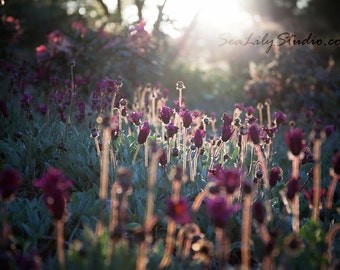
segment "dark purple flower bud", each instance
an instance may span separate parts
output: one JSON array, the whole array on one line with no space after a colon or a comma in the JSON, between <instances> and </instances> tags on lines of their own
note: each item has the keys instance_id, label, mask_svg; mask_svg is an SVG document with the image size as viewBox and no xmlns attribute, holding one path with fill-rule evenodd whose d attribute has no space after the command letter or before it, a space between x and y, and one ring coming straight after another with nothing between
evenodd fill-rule
<instances>
[{"instance_id":1,"label":"dark purple flower bud","mask_svg":"<svg viewBox=\"0 0 340 270\"><path fill-rule=\"evenodd\" d=\"M145 120L142 124L142 128L141 126L138 136L138 138L137 139L139 144L144 144L146 142L147 138L149 135L151 130L150 129L149 123L146 121Z\"/></svg>"},{"instance_id":2,"label":"dark purple flower bud","mask_svg":"<svg viewBox=\"0 0 340 270\"><path fill-rule=\"evenodd\" d=\"M186 110L182 111L180 111L180 115L182 118L183 125L185 128L189 128L192 123L193 119L192 115L191 115L190 111Z\"/></svg>"},{"instance_id":3,"label":"dark purple flower bud","mask_svg":"<svg viewBox=\"0 0 340 270\"><path fill-rule=\"evenodd\" d=\"M282 170L281 168L276 166L276 167L271 168L269 174L269 183L271 187L274 187L277 183L278 182L282 179Z\"/></svg>"},{"instance_id":4,"label":"dark purple flower bud","mask_svg":"<svg viewBox=\"0 0 340 270\"><path fill-rule=\"evenodd\" d=\"M46 114L48 110L47 106L44 104L40 104L38 107L39 112L43 115L47 115Z\"/></svg>"},{"instance_id":5,"label":"dark purple flower bud","mask_svg":"<svg viewBox=\"0 0 340 270\"><path fill-rule=\"evenodd\" d=\"M9 116L8 107L6 103L2 100L0 100L0 111L2 115L6 118Z\"/></svg>"},{"instance_id":6,"label":"dark purple flower bud","mask_svg":"<svg viewBox=\"0 0 340 270\"><path fill-rule=\"evenodd\" d=\"M287 191L286 195L289 200L292 200L294 197L299 191L299 180L294 178L293 178L288 182L287 187Z\"/></svg>"},{"instance_id":7,"label":"dark purple flower bud","mask_svg":"<svg viewBox=\"0 0 340 270\"><path fill-rule=\"evenodd\" d=\"M340 152L337 152L332 158L332 167L334 171L337 175L340 175Z\"/></svg>"},{"instance_id":8,"label":"dark purple flower bud","mask_svg":"<svg viewBox=\"0 0 340 270\"><path fill-rule=\"evenodd\" d=\"M254 218L259 224L263 224L265 220L266 215L264 206L262 202L258 200L253 203L253 214Z\"/></svg>"},{"instance_id":9,"label":"dark purple flower bud","mask_svg":"<svg viewBox=\"0 0 340 270\"><path fill-rule=\"evenodd\" d=\"M260 130L256 124L252 124L254 125L249 126L248 131L249 136L253 143L255 144L259 144L260 142Z\"/></svg>"},{"instance_id":10,"label":"dark purple flower bud","mask_svg":"<svg viewBox=\"0 0 340 270\"><path fill-rule=\"evenodd\" d=\"M143 116L143 112L133 112L131 113L130 113L128 117L129 121L136 125L137 126L139 126L141 124L141 120Z\"/></svg>"},{"instance_id":11,"label":"dark purple flower bud","mask_svg":"<svg viewBox=\"0 0 340 270\"><path fill-rule=\"evenodd\" d=\"M198 129L196 129L194 136L194 143L197 148L201 148L203 146L203 142L204 134L205 134L204 130Z\"/></svg>"},{"instance_id":12,"label":"dark purple flower bud","mask_svg":"<svg viewBox=\"0 0 340 270\"><path fill-rule=\"evenodd\" d=\"M285 140L288 147L291 152L294 156L299 156L304 147L303 136L303 134L302 129L298 128L294 129L292 129L288 132L285 133Z\"/></svg>"},{"instance_id":13,"label":"dark purple flower bud","mask_svg":"<svg viewBox=\"0 0 340 270\"><path fill-rule=\"evenodd\" d=\"M176 126L171 122L164 128L166 128L168 137L171 138L178 132L179 128Z\"/></svg>"},{"instance_id":14,"label":"dark purple flower bud","mask_svg":"<svg viewBox=\"0 0 340 270\"><path fill-rule=\"evenodd\" d=\"M19 187L22 183L22 180L17 171L13 169L5 169L0 172L0 194L3 200L7 199L14 195L14 194Z\"/></svg>"},{"instance_id":15,"label":"dark purple flower bud","mask_svg":"<svg viewBox=\"0 0 340 270\"><path fill-rule=\"evenodd\" d=\"M170 108L166 106L164 106L160 109L159 110L159 115L158 115L161 120L164 124L168 124L170 121L171 116L173 115L173 110Z\"/></svg>"},{"instance_id":16,"label":"dark purple flower bud","mask_svg":"<svg viewBox=\"0 0 340 270\"><path fill-rule=\"evenodd\" d=\"M183 198L181 198L177 201L173 201L175 200L168 199L166 203L166 215L172 219L178 224L185 224L191 221L190 210L189 205L187 199Z\"/></svg>"},{"instance_id":17,"label":"dark purple flower bud","mask_svg":"<svg viewBox=\"0 0 340 270\"><path fill-rule=\"evenodd\" d=\"M72 187L72 181L65 176L61 171L55 168L50 167L40 180L35 180L32 185L39 188L43 191L44 195L44 200L47 207L50 212L55 219L58 220L62 219L65 214L66 208L66 204L69 199L70 195L69 191Z\"/></svg>"},{"instance_id":18,"label":"dark purple flower bud","mask_svg":"<svg viewBox=\"0 0 340 270\"><path fill-rule=\"evenodd\" d=\"M167 159L167 154L166 150L163 149L161 154L159 158L159 162L162 167L164 168L167 164L168 160Z\"/></svg>"},{"instance_id":19,"label":"dark purple flower bud","mask_svg":"<svg viewBox=\"0 0 340 270\"><path fill-rule=\"evenodd\" d=\"M240 204L229 205L224 197L218 196L219 197L212 198L208 198L206 201L206 208L207 214L212 220L215 226L221 228L225 227L231 215L232 215L237 212L240 208Z\"/></svg>"},{"instance_id":20,"label":"dark purple flower bud","mask_svg":"<svg viewBox=\"0 0 340 270\"><path fill-rule=\"evenodd\" d=\"M222 125L222 129L221 138L223 142L227 142L232 136L234 132L234 130L232 126L230 125Z\"/></svg>"},{"instance_id":21,"label":"dark purple flower bud","mask_svg":"<svg viewBox=\"0 0 340 270\"><path fill-rule=\"evenodd\" d=\"M275 120L277 126L278 126L283 123L286 123L287 122L287 118L286 114L281 111L277 112L276 111L273 115L273 117Z\"/></svg>"},{"instance_id":22,"label":"dark purple flower bud","mask_svg":"<svg viewBox=\"0 0 340 270\"><path fill-rule=\"evenodd\" d=\"M336 127L333 125L329 125L325 126L324 130L327 137L331 136L336 130Z\"/></svg>"},{"instance_id":23,"label":"dark purple flower bud","mask_svg":"<svg viewBox=\"0 0 340 270\"><path fill-rule=\"evenodd\" d=\"M243 181L242 186L242 190L244 194L251 194L252 190L252 183L249 181Z\"/></svg>"},{"instance_id":24,"label":"dark purple flower bud","mask_svg":"<svg viewBox=\"0 0 340 270\"><path fill-rule=\"evenodd\" d=\"M240 188L241 180L241 174L239 170L240 169L232 168L230 169L221 169L217 174L217 180L218 186L222 187L226 189L227 193L232 194L239 186Z\"/></svg>"}]
</instances>

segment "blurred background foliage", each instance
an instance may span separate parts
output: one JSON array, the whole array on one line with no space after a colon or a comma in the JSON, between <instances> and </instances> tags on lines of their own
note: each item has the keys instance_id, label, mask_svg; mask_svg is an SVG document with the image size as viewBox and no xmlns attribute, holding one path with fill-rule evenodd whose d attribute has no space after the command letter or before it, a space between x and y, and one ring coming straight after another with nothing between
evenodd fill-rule
<instances>
[{"instance_id":1,"label":"blurred background foliage","mask_svg":"<svg viewBox=\"0 0 340 270\"><path fill-rule=\"evenodd\" d=\"M254 38L260 39L267 33L271 39L283 32L294 33L299 40L305 38L311 33L317 39L339 39L340 22L337 13L340 3L329 0L242 0L238 2L238 10L233 10L233 5L219 7L219 2L190 1L114 0L35 0L1 0L1 16L12 16L20 21L22 32L19 39L9 44L1 43L2 53L7 58L15 52L28 61L32 60L36 46L47 43L47 34L57 29L68 35L72 34L71 23L81 19L94 33L107 32L108 36L117 42L110 50L103 53L102 48L96 41L87 35L86 39L74 41L73 53L77 56L77 73L88 73L112 77L123 76L126 82L126 92L131 95L136 81L143 84L161 82L162 87L170 89L170 98L176 98L175 83L179 80L186 82L186 102L191 108L198 107L204 109L213 108L219 112L230 110L235 102L243 102L253 105L267 98L272 99L273 106L281 109L298 110L302 107L318 106L322 110L329 108L328 102L339 104L339 80L337 63L340 57L339 46L283 46L279 48L280 52L265 52L266 46L219 45L223 42L222 36L226 34L235 39L245 40L252 33ZM148 54L139 55L126 49L126 38L119 41L116 37L128 36L131 31L131 25L135 25L144 20L145 29L151 34ZM339 116L334 112L327 115L336 120ZM7 51L2 49L7 46Z\"/></svg>"}]
</instances>

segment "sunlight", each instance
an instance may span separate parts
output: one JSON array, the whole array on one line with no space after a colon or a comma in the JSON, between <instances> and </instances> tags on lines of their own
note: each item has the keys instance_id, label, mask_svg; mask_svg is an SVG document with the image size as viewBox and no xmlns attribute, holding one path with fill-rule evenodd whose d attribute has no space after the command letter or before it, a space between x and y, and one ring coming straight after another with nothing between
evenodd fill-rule
<instances>
[{"instance_id":1,"label":"sunlight","mask_svg":"<svg viewBox=\"0 0 340 270\"><path fill-rule=\"evenodd\" d=\"M163 12L169 15L169 18L184 26L188 26L197 12L198 13L197 24L202 31L212 31L216 32L221 31L227 31L232 34L242 32L251 27L253 23L252 16L243 10L240 4L240 1L228 0L212 0L208 1L204 0L188 0L184 1L178 0L168 1Z\"/></svg>"}]
</instances>

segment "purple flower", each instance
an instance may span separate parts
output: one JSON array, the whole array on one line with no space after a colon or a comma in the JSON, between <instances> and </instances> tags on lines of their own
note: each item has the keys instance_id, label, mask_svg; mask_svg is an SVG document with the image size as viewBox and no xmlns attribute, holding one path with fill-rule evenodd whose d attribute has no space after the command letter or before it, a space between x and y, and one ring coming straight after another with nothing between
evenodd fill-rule
<instances>
[{"instance_id":1,"label":"purple flower","mask_svg":"<svg viewBox=\"0 0 340 270\"><path fill-rule=\"evenodd\" d=\"M230 125L222 125L222 129L221 138L223 142L227 142L232 136L234 132L234 128Z\"/></svg>"},{"instance_id":2,"label":"purple flower","mask_svg":"<svg viewBox=\"0 0 340 270\"><path fill-rule=\"evenodd\" d=\"M206 210L207 214L212 220L215 226L217 227L224 228L227 223L231 215L235 213L240 209L240 205L238 204L228 205L227 202L224 197L219 196L212 198L208 198L206 201Z\"/></svg>"},{"instance_id":3,"label":"purple flower","mask_svg":"<svg viewBox=\"0 0 340 270\"><path fill-rule=\"evenodd\" d=\"M162 149L162 152L159 158L159 162L163 168L167 165L168 160L167 159L167 154L166 150Z\"/></svg>"},{"instance_id":4,"label":"purple flower","mask_svg":"<svg viewBox=\"0 0 340 270\"><path fill-rule=\"evenodd\" d=\"M266 216L265 209L262 202L258 200L253 203L253 214L254 218L259 224L263 224L265 220L265 214Z\"/></svg>"},{"instance_id":5,"label":"purple flower","mask_svg":"<svg viewBox=\"0 0 340 270\"><path fill-rule=\"evenodd\" d=\"M332 167L334 171L337 175L340 175L340 152L337 152L332 158Z\"/></svg>"},{"instance_id":6,"label":"purple flower","mask_svg":"<svg viewBox=\"0 0 340 270\"><path fill-rule=\"evenodd\" d=\"M205 134L204 130L200 129L198 129L195 131L194 138L194 143L197 148L201 148L203 146L203 142L204 134Z\"/></svg>"},{"instance_id":7,"label":"purple flower","mask_svg":"<svg viewBox=\"0 0 340 270\"><path fill-rule=\"evenodd\" d=\"M256 124L252 124L248 129L248 133L250 138L254 144L259 144L260 142L260 130Z\"/></svg>"},{"instance_id":8,"label":"purple flower","mask_svg":"<svg viewBox=\"0 0 340 270\"><path fill-rule=\"evenodd\" d=\"M291 152L294 156L299 156L304 147L303 138L303 134L302 129L298 128L295 129L292 129L288 132L285 133L285 140L288 147Z\"/></svg>"},{"instance_id":9,"label":"purple flower","mask_svg":"<svg viewBox=\"0 0 340 270\"><path fill-rule=\"evenodd\" d=\"M139 144L143 144L147 141L146 140L150 133L150 127L148 122L146 121L145 120L142 124L142 128L141 126L138 136L138 138L137 139Z\"/></svg>"},{"instance_id":10,"label":"purple flower","mask_svg":"<svg viewBox=\"0 0 340 270\"><path fill-rule=\"evenodd\" d=\"M48 110L47 106L44 104L40 104L38 107L38 109L42 115L46 115L46 114Z\"/></svg>"},{"instance_id":11,"label":"purple flower","mask_svg":"<svg viewBox=\"0 0 340 270\"><path fill-rule=\"evenodd\" d=\"M191 111L185 110L184 111L180 111L180 113L179 113L182 119L183 125L185 128L189 128L193 121L193 118L190 112Z\"/></svg>"},{"instance_id":12,"label":"purple flower","mask_svg":"<svg viewBox=\"0 0 340 270\"><path fill-rule=\"evenodd\" d=\"M241 180L241 174L239 170L240 169L232 168L230 169L222 169L218 171L217 176L217 182L218 186L225 188L226 192L230 194L234 193L235 190L240 186Z\"/></svg>"},{"instance_id":13,"label":"purple flower","mask_svg":"<svg viewBox=\"0 0 340 270\"><path fill-rule=\"evenodd\" d=\"M249 106L245 108L245 111L248 116L253 115L255 113L255 109L251 106Z\"/></svg>"},{"instance_id":14,"label":"purple flower","mask_svg":"<svg viewBox=\"0 0 340 270\"><path fill-rule=\"evenodd\" d=\"M164 128L166 128L168 137L171 138L178 132L179 128L176 126L171 122Z\"/></svg>"},{"instance_id":15,"label":"purple flower","mask_svg":"<svg viewBox=\"0 0 340 270\"><path fill-rule=\"evenodd\" d=\"M233 117L229 115L226 113L224 113L222 118L223 124L223 126L230 126L233 120Z\"/></svg>"},{"instance_id":16,"label":"purple flower","mask_svg":"<svg viewBox=\"0 0 340 270\"><path fill-rule=\"evenodd\" d=\"M0 194L2 198L3 199L7 199L11 197L16 191L22 183L22 180L17 171L13 169L5 169L0 172Z\"/></svg>"},{"instance_id":17,"label":"purple flower","mask_svg":"<svg viewBox=\"0 0 340 270\"><path fill-rule=\"evenodd\" d=\"M276 166L276 167L271 168L270 172L269 173L269 183L271 187L274 187L277 183L279 181L282 179L282 172L281 168Z\"/></svg>"},{"instance_id":18,"label":"purple flower","mask_svg":"<svg viewBox=\"0 0 340 270\"><path fill-rule=\"evenodd\" d=\"M143 116L143 112L133 112L131 113L130 113L128 117L129 121L136 125L137 126L139 126L141 124L141 120Z\"/></svg>"},{"instance_id":19,"label":"purple flower","mask_svg":"<svg viewBox=\"0 0 340 270\"><path fill-rule=\"evenodd\" d=\"M158 115L161 120L164 124L168 124L170 121L171 116L173 115L173 110L170 108L166 106L164 106L160 109L159 110L159 115Z\"/></svg>"},{"instance_id":20,"label":"purple flower","mask_svg":"<svg viewBox=\"0 0 340 270\"><path fill-rule=\"evenodd\" d=\"M286 195L289 200L292 200L294 198L295 194L297 194L299 191L299 180L294 178L293 178L288 182L287 187L287 191Z\"/></svg>"},{"instance_id":21,"label":"purple flower","mask_svg":"<svg viewBox=\"0 0 340 270\"><path fill-rule=\"evenodd\" d=\"M35 180L32 185L39 188L43 191L44 195L44 200L47 207L50 212L55 219L58 220L62 219L65 213L66 207L66 203L68 200L70 195L69 191L72 187L72 181L65 176L61 171L55 168L50 167L42 177L40 180Z\"/></svg>"},{"instance_id":22,"label":"purple flower","mask_svg":"<svg viewBox=\"0 0 340 270\"><path fill-rule=\"evenodd\" d=\"M327 137L331 136L331 135L335 132L336 128L334 125L328 125L326 126L325 126L324 130Z\"/></svg>"},{"instance_id":23,"label":"purple flower","mask_svg":"<svg viewBox=\"0 0 340 270\"><path fill-rule=\"evenodd\" d=\"M85 117L85 103L82 101L81 100L78 104L79 114L76 115L77 120L79 121L84 119Z\"/></svg>"},{"instance_id":24,"label":"purple flower","mask_svg":"<svg viewBox=\"0 0 340 270\"><path fill-rule=\"evenodd\" d=\"M275 120L277 126L278 126L283 123L286 123L287 122L287 118L286 114L281 111L277 112L276 111L273 115L273 117Z\"/></svg>"},{"instance_id":25,"label":"purple flower","mask_svg":"<svg viewBox=\"0 0 340 270\"><path fill-rule=\"evenodd\" d=\"M172 219L177 223L180 224L184 224L190 222L191 218L189 208L188 202L186 198L181 198L177 201L175 201L171 199L168 199L166 203L166 215Z\"/></svg>"}]
</instances>

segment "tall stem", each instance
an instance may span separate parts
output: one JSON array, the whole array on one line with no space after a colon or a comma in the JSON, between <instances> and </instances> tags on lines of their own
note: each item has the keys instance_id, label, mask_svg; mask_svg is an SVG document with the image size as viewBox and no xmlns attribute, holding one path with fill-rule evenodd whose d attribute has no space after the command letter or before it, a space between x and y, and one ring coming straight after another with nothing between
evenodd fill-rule
<instances>
[{"instance_id":1,"label":"tall stem","mask_svg":"<svg viewBox=\"0 0 340 270\"><path fill-rule=\"evenodd\" d=\"M62 219L60 219L56 221L56 227L57 253L57 257L59 265L60 270L65 270L65 263L64 244L64 223Z\"/></svg>"},{"instance_id":2,"label":"tall stem","mask_svg":"<svg viewBox=\"0 0 340 270\"><path fill-rule=\"evenodd\" d=\"M241 252L242 270L246 270L250 269L250 249L251 227L251 202L252 198L251 194L246 194L244 198L243 206L242 221L242 233L241 240L242 244L241 248Z\"/></svg>"},{"instance_id":3,"label":"tall stem","mask_svg":"<svg viewBox=\"0 0 340 270\"><path fill-rule=\"evenodd\" d=\"M313 174L313 178L314 182L313 183L314 187L313 192L313 205L312 216L312 220L315 221L318 219L319 213L320 196L321 182L320 180L321 176L321 166L320 162L321 144L321 139L315 139L314 141L313 150L314 148L313 155L314 161Z\"/></svg>"},{"instance_id":4,"label":"tall stem","mask_svg":"<svg viewBox=\"0 0 340 270\"><path fill-rule=\"evenodd\" d=\"M293 199L293 205L292 209L293 213L292 226L294 232L299 233L300 222L299 221L299 212L300 214L299 207L299 194L300 193L296 192ZM292 175L293 179L290 181L299 181L299 157L294 155L293 157L292 164Z\"/></svg>"}]
</instances>

